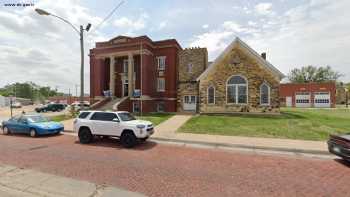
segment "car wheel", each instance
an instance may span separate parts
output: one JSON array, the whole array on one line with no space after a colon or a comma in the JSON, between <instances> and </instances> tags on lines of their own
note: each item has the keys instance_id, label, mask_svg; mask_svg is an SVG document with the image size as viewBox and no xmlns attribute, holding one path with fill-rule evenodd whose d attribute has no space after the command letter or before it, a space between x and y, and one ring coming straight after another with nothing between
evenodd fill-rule
<instances>
[{"instance_id":1,"label":"car wheel","mask_svg":"<svg viewBox=\"0 0 350 197\"><path fill-rule=\"evenodd\" d=\"M88 128L82 128L79 133L78 135L80 143L85 144L87 144L91 142L93 138L93 136Z\"/></svg>"},{"instance_id":2,"label":"car wheel","mask_svg":"<svg viewBox=\"0 0 350 197\"><path fill-rule=\"evenodd\" d=\"M120 139L121 141L122 146L126 148L131 148L135 146L137 142L137 139L133 132L123 132Z\"/></svg>"},{"instance_id":3,"label":"car wheel","mask_svg":"<svg viewBox=\"0 0 350 197\"><path fill-rule=\"evenodd\" d=\"M30 129L30 133L29 133L31 137L36 137L37 135L37 133L35 129Z\"/></svg>"},{"instance_id":4,"label":"car wheel","mask_svg":"<svg viewBox=\"0 0 350 197\"><path fill-rule=\"evenodd\" d=\"M4 126L3 129L3 134L5 135L9 135L10 133L10 129L9 131L8 127Z\"/></svg>"}]
</instances>

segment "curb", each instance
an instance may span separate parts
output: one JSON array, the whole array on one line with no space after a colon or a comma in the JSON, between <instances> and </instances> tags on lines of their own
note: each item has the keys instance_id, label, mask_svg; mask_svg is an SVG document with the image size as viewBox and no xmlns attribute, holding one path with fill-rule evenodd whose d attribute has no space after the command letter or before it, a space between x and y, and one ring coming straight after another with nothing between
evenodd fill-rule
<instances>
[{"instance_id":1,"label":"curb","mask_svg":"<svg viewBox=\"0 0 350 197\"><path fill-rule=\"evenodd\" d=\"M284 152L291 152L297 154L301 154L302 153L307 154L324 155L328 156L332 155L327 151L315 150L306 149L288 148L266 147L268 146L256 146L239 144L219 143L201 141L185 140L157 137L151 137L151 139L158 141L168 142L172 142L197 145L211 146L216 148L217 147L238 148L246 149L263 150L273 151Z\"/></svg>"},{"instance_id":2,"label":"curb","mask_svg":"<svg viewBox=\"0 0 350 197\"><path fill-rule=\"evenodd\" d=\"M328 156L333 155L328 152L329 151L313 150L308 149L288 148L279 148L275 147L259 146L248 145L240 144L219 143L209 142L204 141L184 140L176 139L172 138L158 137L150 137L151 141L152 140L167 142L171 142L188 144L209 146L217 148L217 147L236 148L246 149L261 150L273 151L284 152L289 152L297 154L303 154L301 153L307 154L324 155ZM63 134L75 136L77 136L77 134L72 131L70 131L66 130Z\"/></svg>"}]
</instances>

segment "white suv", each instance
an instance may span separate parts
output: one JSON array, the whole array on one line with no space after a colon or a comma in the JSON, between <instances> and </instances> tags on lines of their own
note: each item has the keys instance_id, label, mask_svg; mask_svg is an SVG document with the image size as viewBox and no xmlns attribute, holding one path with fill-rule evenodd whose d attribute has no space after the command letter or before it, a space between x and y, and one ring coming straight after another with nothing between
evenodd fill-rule
<instances>
[{"instance_id":1,"label":"white suv","mask_svg":"<svg viewBox=\"0 0 350 197\"><path fill-rule=\"evenodd\" d=\"M119 137L122 145L128 148L132 147L136 145L138 141L144 141L148 139L150 135L154 134L154 129L152 123L148 121L136 120L129 112L123 111L114 112L94 111L81 111L78 117L74 122L74 131L78 133L80 143L86 144L91 142L95 136L102 136Z\"/></svg>"}]
</instances>

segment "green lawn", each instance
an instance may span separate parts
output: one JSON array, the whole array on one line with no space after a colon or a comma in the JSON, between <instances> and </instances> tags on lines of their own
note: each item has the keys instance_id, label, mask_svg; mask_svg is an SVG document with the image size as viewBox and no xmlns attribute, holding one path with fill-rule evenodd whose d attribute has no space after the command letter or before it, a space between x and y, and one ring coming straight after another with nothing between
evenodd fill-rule
<instances>
[{"instance_id":1,"label":"green lawn","mask_svg":"<svg viewBox=\"0 0 350 197\"><path fill-rule=\"evenodd\" d=\"M152 125L157 125L173 116L175 114L163 113L146 113L148 114L144 114L141 116L137 116L137 119L145 120L150 121L154 124Z\"/></svg>"},{"instance_id":2,"label":"green lawn","mask_svg":"<svg viewBox=\"0 0 350 197\"><path fill-rule=\"evenodd\" d=\"M50 120L59 122L62 121L67 120L73 118L72 116L68 115L59 115L55 116L49 117Z\"/></svg>"},{"instance_id":3,"label":"green lawn","mask_svg":"<svg viewBox=\"0 0 350 197\"><path fill-rule=\"evenodd\" d=\"M274 138L300 139L307 140L327 140L330 133L343 133L350 132L350 109L291 109L283 108L281 111L281 115L267 116L269 115L238 115L234 116L224 115L202 115L194 117L181 127L178 132L183 132L205 134L223 135L263 137Z\"/></svg>"}]
</instances>

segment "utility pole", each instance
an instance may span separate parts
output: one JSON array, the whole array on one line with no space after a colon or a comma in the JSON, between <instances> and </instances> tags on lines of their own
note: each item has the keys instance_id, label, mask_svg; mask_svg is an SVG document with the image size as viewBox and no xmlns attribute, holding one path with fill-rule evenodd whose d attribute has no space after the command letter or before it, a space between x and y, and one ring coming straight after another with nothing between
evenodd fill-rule
<instances>
[{"instance_id":1,"label":"utility pole","mask_svg":"<svg viewBox=\"0 0 350 197\"><path fill-rule=\"evenodd\" d=\"M75 96L78 97L78 86L80 86L76 84L75 87Z\"/></svg>"},{"instance_id":2,"label":"utility pole","mask_svg":"<svg viewBox=\"0 0 350 197\"><path fill-rule=\"evenodd\" d=\"M80 89L80 104L81 109L84 109L84 78L84 48L83 33L84 29L82 25L80 25L80 39L81 55L81 70L80 75L81 73L80 80L81 80L80 83L81 84Z\"/></svg>"},{"instance_id":3,"label":"utility pole","mask_svg":"<svg viewBox=\"0 0 350 197\"><path fill-rule=\"evenodd\" d=\"M88 32L90 29L92 24L88 23L85 29L84 28L81 24L80 26L80 30L79 30L71 23L67 20L61 17L48 12L44 10L38 8L34 10L40 15L52 16L55 17L69 25L77 32L80 38L81 57L81 66L80 81L81 85L80 100L81 106L83 109L84 95L84 43L83 36L84 30Z\"/></svg>"},{"instance_id":4,"label":"utility pole","mask_svg":"<svg viewBox=\"0 0 350 197\"><path fill-rule=\"evenodd\" d=\"M70 89L69 87L68 92L67 104L70 104L71 102L71 96Z\"/></svg>"},{"instance_id":5,"label":"utility pole","mask_svg":"<svg viewBox=\"0 0 350 197\"><path fill-rule=\"evenodd\" d=\"M140 114L142 117L142 109L143 111L142 104L143 95L142 86L142 72L143 56L143 49L142 42L141 40L140 55L140 96L141 94L140 99Z\"/></svg>"}]
</instances>

